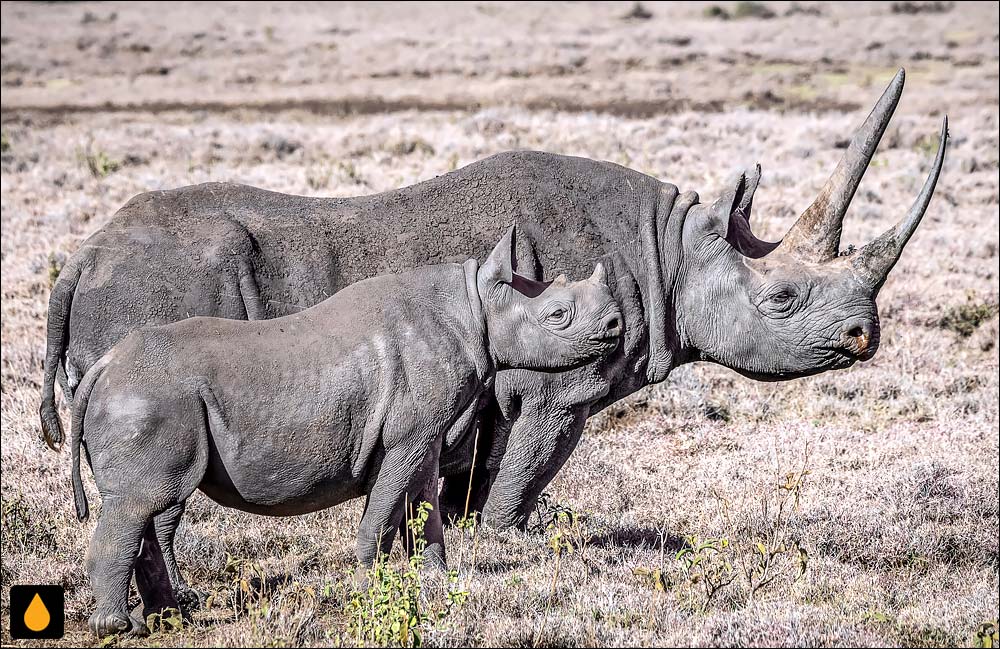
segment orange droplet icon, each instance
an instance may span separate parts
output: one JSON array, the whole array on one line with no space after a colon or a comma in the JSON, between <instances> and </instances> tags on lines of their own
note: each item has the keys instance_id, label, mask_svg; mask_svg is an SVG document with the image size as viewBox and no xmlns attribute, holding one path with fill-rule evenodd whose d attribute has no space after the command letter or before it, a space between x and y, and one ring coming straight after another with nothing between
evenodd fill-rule
<instances>
[{"instance_id":1,"label":"orange droplet icon","mask_svg":"<svg viewBox=\"0 0 1000 649\"><path fill-rule=\"evenodd\" d=\"M37 592L24 613L24 622L27 628L34 632L40 632L46 628L49 624L51 619L50 614L44 603Z\"/></svg>"}]
</instances>

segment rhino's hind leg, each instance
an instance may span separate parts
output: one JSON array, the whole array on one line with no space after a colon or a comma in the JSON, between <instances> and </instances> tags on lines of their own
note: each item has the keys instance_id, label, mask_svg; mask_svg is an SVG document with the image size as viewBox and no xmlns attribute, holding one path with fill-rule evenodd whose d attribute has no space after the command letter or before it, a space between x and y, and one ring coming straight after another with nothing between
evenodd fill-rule
<instances>
[{"instance_id":1,"label":"rhino's hind leg","mask_svg":"<svg viewBox=\"0 0 1000 649\"><path fill-rule=\"evenodd\" d=\"M182 614L187 616L201 608L204 598L201 593L189 586L180 571L176 556L175 539L177 529L184 512L185 502L180 503L169 508L154 519L156 537L159 542L173 594Z\"/></svg>"},{"instance_id":2,"label":"rhino's hind leg","mask_svg":"<svg viewBox=\"0 0 1000 649\"><path fill-rule=\"evenodd\" d=\"M138 556L135 562L134 571L136 587L142 601L143 608L142 615L145 620L151 613L159 613L169 608L180 609L172 589L167 568L158 538L155 532L154 521L152 520L146 525Z\"/></svg>"},{"instance_id":3,"label":"rhino's hind leg","mask_svg":"<svg viewBox=\"0 0 1000 649\"><path fill-rule=\"evenodd\" d=\"M152 519L151 515L118 497L104 498L100 518L91 541L87 558L88 573L96 601L96 609L89 619L90 629L99 637L122 633L133 635L145 635L149 632L143 621L131 616L128 607L128 598L133 569L147 525Z\"/></svg>"}]
</instances>

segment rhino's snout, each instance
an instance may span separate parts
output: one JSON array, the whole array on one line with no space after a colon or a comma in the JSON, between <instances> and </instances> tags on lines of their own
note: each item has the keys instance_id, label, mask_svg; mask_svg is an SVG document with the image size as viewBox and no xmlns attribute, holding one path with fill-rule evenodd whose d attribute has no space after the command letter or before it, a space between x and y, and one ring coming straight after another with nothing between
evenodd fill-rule
<instances>
[{"instance_id":1,"label":"rhino's snout","mask_svg":"<svg viewBox=\"0 0 1000 649\"><path fill-rule=\"evenodd\" d=\"M621 334L621 315L617 312L609 314L603 319L601 327L602 329L600 337L605 338L618 338Z\"/></svg>"},{"instance_id":2,"label":"rhino's snout","mask_svg":"<svg viewBox=\"0 0 1000 649\"><path fill-rule=\"evenodd\" d=\"M862 361L867 361L874 356L878 348L880 340L880 328L878 322L869 318L861 318L847 322L841 334L841 343L844 349L853 356Z\"/></svg>"},{"instance_id":3,"label":"rhino's snout","mask_svg":"<svg viewBox=\"0 0 1000 649\"><path fill-rule=\"evenodd\" d=\"M601 320L597 332L591 336L591 340L595 341L611 343L616 343L622 332L622 317L619 311L616 309L607 314Z\"/></svg>"}]
</instances>

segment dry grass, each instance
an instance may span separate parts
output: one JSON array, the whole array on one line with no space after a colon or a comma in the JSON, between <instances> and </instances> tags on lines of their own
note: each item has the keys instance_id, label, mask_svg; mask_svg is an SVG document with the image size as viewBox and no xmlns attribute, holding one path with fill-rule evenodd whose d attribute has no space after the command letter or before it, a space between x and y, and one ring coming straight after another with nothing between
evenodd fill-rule
<instances>
[{"instance_id":1,"label":"dry grass","mask_svg":"<svg viewBox=\"0 0 1000 649\"><path fill-rule=\"evenodd\" d=\"M67 588L68 644L94 645L84 626L93 600L81 564L92 524L80 525L72 515L68 457L45 451L36 419L50 275L80 242L130 197L144 190L231 179L293 194L353 195L409 184L504 149L523 146L620 162L711 198L738 167L761 161L765 176L755 205L755 228L776 239L807 203L842 151L837 148L864 111L841 112L844 101L868 103L894 64L908 64L909 86L892 128L852 208L844 241L863 242L892 223L909 205L930 163L923 137L936 131L932 110L948 110L954 145L926 221L879 298L883 321L882 349L873 361L838 373L782 384L754 383L710 365L679 368L668 380L593 418L574 457L548 490L552 502L583 515L575 526L565 524L562 536L576 547L556 557L542 516L540 532L482 531L474 548L472 538L452 529L446 542L469 602L423 639L434 645L974 645L977 628L998 618L998 112L996 6L956 7L948 14L949 31L924 16L866 8L864 28L845 27L838 7L823 6L824 16L786 15L787 3L774 3L775 19L702 18L702 9L643 3L651 18L622 20L632 6L579 5L579 12L517 7L518 23L532 34L526 45L520 33L457 45L452 69L439 70L434 30L446 28L450 13L431 9L445 24L418 38L419 57L391 59L391 48L407 48L395 18L381 7L339 9L327 19L347 30L334 35L325 21L309 39L292 39L310 13L296 7L285 17L239 13L252 27L214 22L215 8L195 20L201 24L168 26L183 37L161 43L162 30L144 26L137 10L86 4L57 9L40 5L3 4L2 359L2 617L11 583L62 583ZM178 538L181 564L194 586L215 596L209 609L178 635L157 634L145 643L194 645L349 643L338 585L350 564L360 502L308 516L274 520L223 509L201 496L192 499ZM86 102L151 64L131 41L162 49L175 85L152 85L141 73L131 87L137 99L161 100L164 87L182 100L210 84L172 50L205 40L201 68L225 92L221 102L284 98L294 88L322 94L329 79L310 79L309 54L322 42L337 41L345 87L390 98L407 88L461 87L484 106L327 116L297 108L72 113L14 110L19 104ZM687 538L727 540L716 577L732 578L706 604L702 582L675 557ZM801 546L808 555L801 576L798 553L777 554L769 570L775 579L751 595L756 542L774 538L775 506L785 498L781 529L788 548ZM268 586L249 614L233 593L230 556L258 564ZM581 105L664 94L672 115L579 111ZM492 33L509 7L481 2L469 29ZM809 457L797 506L777 487ZM725 99L725 111L693 112L683 102ZM531 104L531 92L557 94L563 111ZM96 41L76 57L58 51L90 33ZM301 44L293 79L284 58L267 56ZM227 75L238 68L258 79L247 92ZM396 60L395 90L384 83L387 60ZM657 61L681 51L697 57L661 65ZM67 37L38 44L53 24ZM444 586L430 583L432 602L444 598ZM807 87L811 105L791 103ZM254 30L240 54L233 41ZM117 35L107 57L95 52ZM787 99L769 104L767 90ZM553 11L567 17L550 28Z\"/></svg>"}]
</instances>

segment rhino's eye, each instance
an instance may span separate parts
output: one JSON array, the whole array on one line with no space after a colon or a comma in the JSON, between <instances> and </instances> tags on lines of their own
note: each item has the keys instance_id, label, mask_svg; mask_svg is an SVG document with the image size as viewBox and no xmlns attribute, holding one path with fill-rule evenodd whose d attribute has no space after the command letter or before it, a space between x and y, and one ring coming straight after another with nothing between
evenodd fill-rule
<instances>
[{"instance_id":1,"label":"rhino's eye","mask_svg":"<svg viewBox=\"0 0 1000 649\"><path fill-rule=\"evenodd\" d=\"M761 298L758 307L766 314L776 315L781 314L785 314L791 310L796 303L798 296L796 290L792 287L786 285L774 287Z\"/></svg>"},{"instance_id":2,"label":"rhino's eye","mask_svg":"<svg viewBox=\"0 0 1000 649\"><path fill-rule=\"evenodd\" d=\"M789 291L785 290L781 290L769 296L769 301L776 305L783 305L790 302L794 299L794 295Z\"/></svg>"},{"instance_id":3,"label":"rhino's eye","mask_svg":"<svg viewBox=\"0 0 1000 649\"><path fill-rule=\"evenodd\" d=\"M557 307L548 313L545 317L545 322L550 325L555 326L563 326L567 324L569 319L569 310L564 307Z\"/></svg>"}]
</instances>

